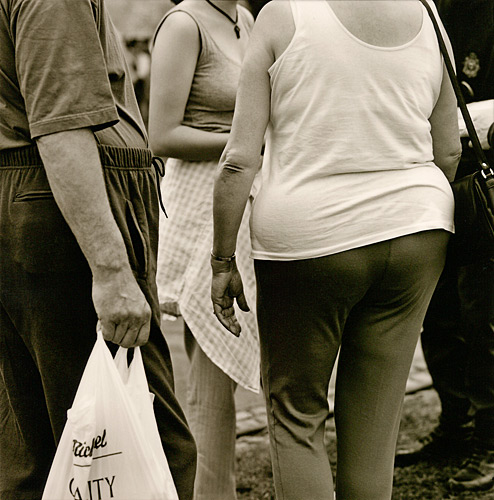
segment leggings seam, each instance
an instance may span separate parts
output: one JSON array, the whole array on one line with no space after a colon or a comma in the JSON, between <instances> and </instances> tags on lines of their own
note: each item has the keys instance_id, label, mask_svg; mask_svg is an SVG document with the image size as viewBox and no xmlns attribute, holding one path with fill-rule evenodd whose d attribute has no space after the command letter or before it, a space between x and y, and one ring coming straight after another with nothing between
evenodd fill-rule
<instances>
[{"instance_id":1,"label":"leggings seam","mask_svg":"<svg viewBox=\"0 0 494 500\"><path fill-rule=\"evenodd\" d=\"M279 482L281 490L282 499L286 498L285 497L280 464L280 460L278 450L278 446L276 436L276 428L278 423L273 410L272 398L269 396L270 404L270 412L272 416L273 422L273 439L275 447L276 459L276 467L278 471Z\"/></svg>"},{"instance_id":2,"label":"leggings seam","mask_svg":"<svg viewBox=\"0 0 494 500\"><path fill-rule=\"evenodd\" d=\"M381 282L384 280L388 270L391 258L391 250L392 240L387 240L386 243L387 248L386 257L384 262L384 266L383 270L381 274Z\"/></svg>"},{"instance_id":3,"label":"leggings seam","mask_svg":"<svg viewBox=\"0 0 494 500\"><path fill-rule=\"evenodd\" d=\"M274 452L276 456L276 467L278 475L279 480L279 484L281 491L281 500L285 498L284 489L281 472L279 452L278 451L278 445L276 437L276 428L278 423L274 411L273 400L271 396L271 387L269 369L266 372L266 394L268 394L269 404L269 411L271 415L272 421L272 450L274 447Z\"/></svg>"}]
</instances>

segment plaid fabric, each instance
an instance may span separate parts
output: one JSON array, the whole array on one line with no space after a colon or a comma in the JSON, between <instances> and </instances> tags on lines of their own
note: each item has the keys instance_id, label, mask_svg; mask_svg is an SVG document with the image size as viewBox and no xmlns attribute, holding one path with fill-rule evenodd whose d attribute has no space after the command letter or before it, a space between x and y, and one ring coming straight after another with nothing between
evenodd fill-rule
<instances>
[{"instance_id":1,"label":"plaid fabric","mask_svg":"<svg viewBox=\"0 0 494 500\"><path fill-rule=\"evenodd\" d=\"M166 164L166 174L161 186L164 202L169 218L161 217L160 224L157 281L161 308L164 313L173 316L182 315L201 348L214 363L236 382L245 388L258 393L260 384L259 350L255 306L255 278L251 253L249 226L250 205L246 209L237 240L237 264L240 271L251 312L245 313L237 309L237 316L242 328L241 336L237 338L223 328L214 315L210 297L211 273L209 261L213 235L212 208L214 175L218 162L190 162L168 158Z\"/></svg>"}]
</instances>

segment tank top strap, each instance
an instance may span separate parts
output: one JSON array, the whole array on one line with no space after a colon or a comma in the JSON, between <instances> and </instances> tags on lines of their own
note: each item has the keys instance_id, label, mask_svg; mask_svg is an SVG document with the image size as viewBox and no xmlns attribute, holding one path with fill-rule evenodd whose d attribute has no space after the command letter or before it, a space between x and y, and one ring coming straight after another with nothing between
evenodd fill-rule
<instances>
[{"instance_id":1,"label":"tank top strap","mask_svg":"<svg viewBox=\"0 0 494 500\"><path fill-rule=\"evenodd\" d=\"M180 4L168 11L160 21L153 35L149 44L150 51L151 51L158 33L166 19L175 12L182 12L187 14L195 23L198 29L200 46L199 57L209 57L214 51L215 42L204 25L199 16L186 6ZM253 25L253 18L249 11L241 5L238 5L238 23L242 31L249 33L251 32Z\"/></svg>"},{"instance_id":2,"label":"tank top strap","mask_svg":"<svg viewBox=\"0 0 494 500\"><path fill-rule=\"evenodd\" d=\"M300 36L306 36L310 39L313 35L314 25L318 26L319 30L328 31L332 29L332 19L330 15L330 10L329 6L325 0L303 0L303 3L299 0L289 0L296 32ZM313 23L315 18L320 22Z\"/></svg>"},{"instance_id":3,"label":"tank top strap","mask_svg":"<svg viewBox=\"0 0 494 500\"><path fill-rule=\"evenodd\" d=\"M182 12L188 15L195 23L198 29L200 49L199 47L199 57L203 56L207 56L210 52L210 47L212 42L211 37L204 26L200 19L192 12L189 9L177 6L166 13L159 23L152 38L150 42L150 48L152 49L157 35L163 24L169 16L177 12Z\"/></svg>"}]
</instances>

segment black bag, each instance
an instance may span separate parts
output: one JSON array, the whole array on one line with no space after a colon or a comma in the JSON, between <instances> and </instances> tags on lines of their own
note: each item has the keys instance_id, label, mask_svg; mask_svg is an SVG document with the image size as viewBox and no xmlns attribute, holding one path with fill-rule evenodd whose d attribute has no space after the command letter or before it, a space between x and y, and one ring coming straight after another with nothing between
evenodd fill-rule
<instances>
[{"instance_id":1,"label":"black bag","mask_svg":"<svg viewBox=\"0 0 494 500\"><path fill-rule=\"evenodd\" d=\"M476 260L494 257L494 179L491 172L485 177L483 171L479 170L473 173L455 181L451 184L455 200L455 235L451 236L448 252L448 259L458 265L465 265Z\"/></svg>"},{"instance_id":2,"label":"black bag","mask_svg":"<svg viewBox=\"0 0 494 500\"><path fill-rule=\"evenodd\" d=\"M448 261L459 266L468 264L477 260L494 257L494 172L489 165L472 121L461 90L439 27L431 8L425 0L420 0L427 10L435 28L440 48L469 134L478 163L478 169L473 173L451 183L455 201L455 235L451 237L448 250Z\"/></svg>"}]
</instances>

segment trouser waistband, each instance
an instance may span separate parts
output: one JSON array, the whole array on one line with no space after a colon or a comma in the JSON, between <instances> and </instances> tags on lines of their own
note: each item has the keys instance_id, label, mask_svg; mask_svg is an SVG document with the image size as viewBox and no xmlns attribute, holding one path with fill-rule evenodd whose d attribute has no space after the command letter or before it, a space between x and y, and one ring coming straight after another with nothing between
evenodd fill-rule
<instances>
[{"instance_id":1,"label":"trouser waistband","mask_svg":"<svg viewBox=\"0 0 494 500\"><path fill-rule=\"evenodd\" d=\"M98 144L98 149L102 165L106 167L129 168L150 168L152 163L152 154L150 150L145 148L134 148L118 147ZM38 149L36 145L3 150L0 151L0 168L5 167L42 167L43 163Z\"/></svg>"}]
</instances>

